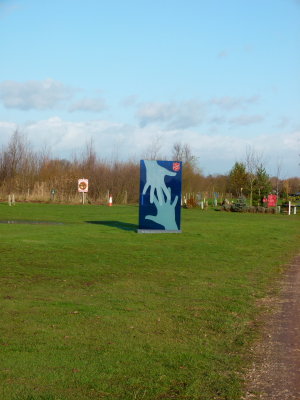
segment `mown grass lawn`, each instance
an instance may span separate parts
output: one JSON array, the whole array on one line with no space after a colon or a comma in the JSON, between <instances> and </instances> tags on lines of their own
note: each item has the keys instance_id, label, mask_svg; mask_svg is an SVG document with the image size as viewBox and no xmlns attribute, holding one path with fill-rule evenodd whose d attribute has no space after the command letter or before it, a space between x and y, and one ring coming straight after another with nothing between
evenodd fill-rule
<instances>
[{"instance_id":1,"label":"mown grass lawn","mask_svg":"<svg viewBox=\"0 0 300 400\"><path fill-rule=\"evenodd\" d=\"M155 400L183 399L214 400L236 400L241 398L244 368L249 364L248 350L258 329L254 322L259 310L257 300L265 295L273 286L286 264L299 249L299 216L244 214L194 210L183 210L182 221L183 234L136 234L138 206L79 206L47 204L17 204L14 208L2 203L0 207L0 220L12 220L51 221L65 223L58 225L28 224L0 224L0 353L0 398L4 400L84 400L88 399Z\"/></svg>"}]
</instances>

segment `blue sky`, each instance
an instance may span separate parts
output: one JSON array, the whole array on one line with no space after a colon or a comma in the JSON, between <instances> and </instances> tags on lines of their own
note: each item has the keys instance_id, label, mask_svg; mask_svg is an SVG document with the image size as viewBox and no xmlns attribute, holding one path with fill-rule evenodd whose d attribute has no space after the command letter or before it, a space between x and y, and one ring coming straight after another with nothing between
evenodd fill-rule
<instances>
[{"instance_id":1,"label":"blue sky","mask_svg":"<svg viewBox=\"0 0 300 400\"><path fill-rule=\"evenodd\" d=\"M0 0L0 146L7 143L11 134L18 129L26 135L36 150L46 147L56 156L68 158L83 151L87 142L92 139L97 152L102 158L141 159L156 145L161 157L170 156L174 142L188 143L198 160L198 164L205 174L227 173L235 162L245 159L246 148L250 146L260 155L270 174L275 174L277 167L281 165L282 177L300 176L300 0L294 0L87 0Z\"/></svg>"}]
</instances>

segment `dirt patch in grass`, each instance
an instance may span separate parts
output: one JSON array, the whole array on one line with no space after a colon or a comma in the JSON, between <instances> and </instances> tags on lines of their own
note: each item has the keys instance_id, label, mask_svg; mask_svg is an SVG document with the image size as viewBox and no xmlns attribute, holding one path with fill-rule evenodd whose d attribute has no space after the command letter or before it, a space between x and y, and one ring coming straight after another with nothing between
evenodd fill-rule
<instances>
[{"instance_id":1,"label":"dirt patch in grass","mask_svg":"<svg viewBox=\"0 0 300 400\"><path fill-rule=\"evenodd\" d=\"M29 220L0 220L0 224L20 224L39 225L63 225L65 224L61 222L47 221Z\"/></svg>"},{"instance_id":2,"label":"dirt patch in grass","mask_svg":"<svg viewBox=\"0 0 300 400\"><path fill-rule=\"evenodd\" d=\"M253 350L254 354L254 362L252 367L247 376L246 393L244 400L300 400L300 255L298 255L289 266L284 275L279 296L273 299L271 306L272 312L266 316L263 333L263 337L256 345Z\"/></svg>"}]
</instances>

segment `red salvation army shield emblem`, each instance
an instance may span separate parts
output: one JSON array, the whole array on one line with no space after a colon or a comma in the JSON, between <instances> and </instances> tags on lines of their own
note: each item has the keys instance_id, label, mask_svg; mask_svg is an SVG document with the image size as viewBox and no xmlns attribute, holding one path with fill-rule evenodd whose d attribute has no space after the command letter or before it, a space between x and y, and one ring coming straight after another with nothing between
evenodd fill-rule
<instances>
[{"instance_id":1,"label":"red salvation army shield emblem","mask_svg":"<svg viewBox=\"0 0 300 400\"><path fill-rule=\"evenodd\" d=\"M173 165L173 171L177 171L176 172L180 170L180 163L178 162L174 162Z\"/></svg>"}]
</instances>

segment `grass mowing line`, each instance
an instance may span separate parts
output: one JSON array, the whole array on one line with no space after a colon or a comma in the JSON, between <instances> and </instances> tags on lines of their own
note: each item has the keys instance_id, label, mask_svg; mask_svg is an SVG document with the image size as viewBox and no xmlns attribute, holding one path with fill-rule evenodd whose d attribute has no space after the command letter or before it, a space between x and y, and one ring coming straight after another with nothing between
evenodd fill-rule
<instances>
[{"instance_id":1,"label":"grass mowing line","mask_svg":"<svg viewBox=\"0 0 300 400\"><path fill-rule=\"evenodd\" d=\"M138 207L66 206L62 205L18 204L14 207L0 207L0 219L23 218L34 220L44 219L65 222L64 226L12 225L1 225L0 230L1 350L0 376L2 390L0 397L6 400L133 399L200 399L238 400L241 395L241 373L247 362L247 350L255 332L256 300L264 295L281 269L297 250L299 235L299 216L285 217L274 215L256 215L203 212L196 210L183 210L183 233L179 235L138 235L131 229L137 222Z\"/></svg>"}]
</instances>

